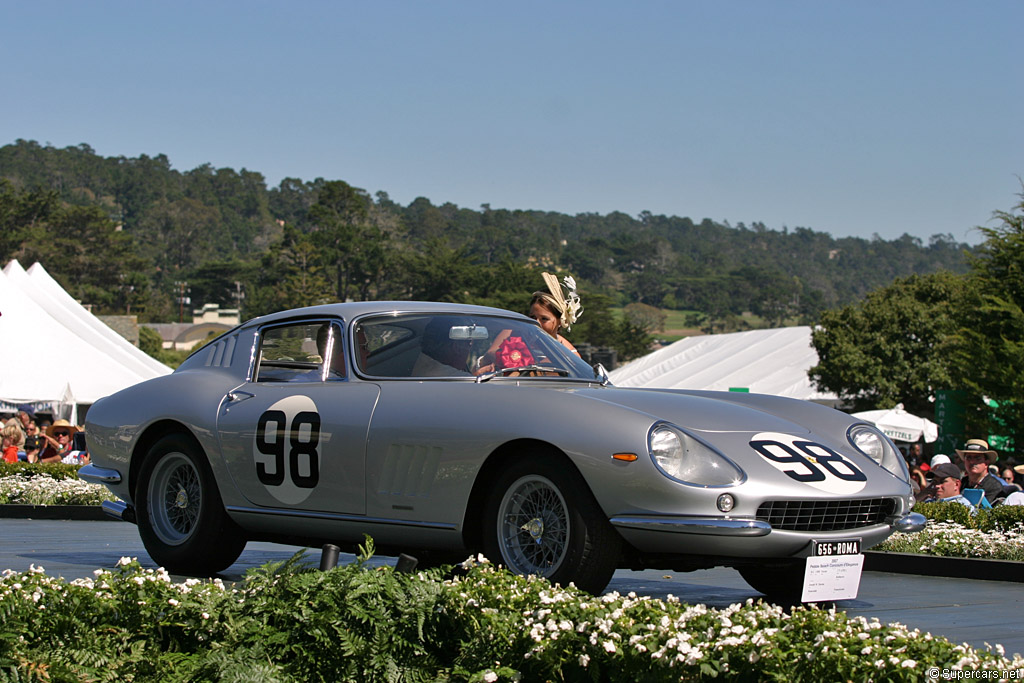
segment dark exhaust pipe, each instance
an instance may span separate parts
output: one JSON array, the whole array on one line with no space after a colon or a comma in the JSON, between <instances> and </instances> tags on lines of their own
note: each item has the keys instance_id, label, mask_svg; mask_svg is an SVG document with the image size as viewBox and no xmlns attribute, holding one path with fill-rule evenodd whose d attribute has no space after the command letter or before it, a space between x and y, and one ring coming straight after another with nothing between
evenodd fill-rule
<instances>
[{"instance_id":1,"label":"dark exhaust pipe","mask_svg":"<svg viewBox=\"0 0 1024 683\"><path fill-rule=\"evenodd\" d=\"M104 501L101 505L102 511L107 515L117 520L128 522L134 524L138 524L134 507L128 505L120 499L116 501Z\"/></svg>"}]
</instances>

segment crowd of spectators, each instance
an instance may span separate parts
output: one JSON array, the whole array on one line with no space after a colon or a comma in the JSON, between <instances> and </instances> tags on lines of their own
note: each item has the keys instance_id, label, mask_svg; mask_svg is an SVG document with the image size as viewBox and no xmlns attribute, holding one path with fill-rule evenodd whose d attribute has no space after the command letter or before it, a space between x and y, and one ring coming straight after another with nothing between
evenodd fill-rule
<instances>
[{"instance_id":1,"label":"crowd of spectators","mask_svg":"<svg viewBox=\"0 0 1024 683\"><path fill-rule=\"evenodd\" d=\"M53 422L37 416L31 406L22 405L16 414L3 416L1 425L3 461L7 462L48 463L61 462L69 464L87 464L89 460L88 453L82 448L76 446L74 437L81 430L64 419L59 419Z\"/></svg>"},{"instance_id":2,"label":"crowd of spectators","mask_svg":"<svg viewBox=\"0 0 1024 683\"><path fill-rule=\"evenodd\" d=\"M970 508L973 515L979 507L989 508L999 505L1024 505L1024 493L1021 485L1024 473L1024 466L1008 462L998 463L998 453L983 439L969 439L962 449L955 449L955 456L936 454L929 460L925 460L920 444L911 444L905 455L917 501L925 502L943 501L960 503Z\"/></svg>"}]
</instances>

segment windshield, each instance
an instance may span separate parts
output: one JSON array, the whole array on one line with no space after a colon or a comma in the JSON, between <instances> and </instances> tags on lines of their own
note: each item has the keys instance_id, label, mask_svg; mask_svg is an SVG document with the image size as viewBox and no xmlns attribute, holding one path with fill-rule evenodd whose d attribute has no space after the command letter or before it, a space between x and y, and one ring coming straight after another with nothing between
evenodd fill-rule
<instances>
[{"instance_id":1,"label":"windshield","mask_svg":"<svg viewBox=\"0 0 1024 683\"><path fill-rule=\"evenodd\" d=\"M355 322L352 331L356 366L366 376L391 378L516 377L563 377L594 380L593 369L531 321L495 316L420 313L365 317Z\"/></svg>"}]
</instances>

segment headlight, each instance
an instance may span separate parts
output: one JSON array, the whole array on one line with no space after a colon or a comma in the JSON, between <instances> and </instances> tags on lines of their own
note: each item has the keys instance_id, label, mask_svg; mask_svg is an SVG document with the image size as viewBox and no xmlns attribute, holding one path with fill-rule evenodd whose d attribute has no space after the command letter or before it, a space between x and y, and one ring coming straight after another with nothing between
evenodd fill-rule
<instances>
[{"instance_id":1,"label":"headlight","mask_svg":"<svg viewBox=\"0 0 1024 683\"><path fill-rule=\"evenodd\" d=\"M729 486L741 483L744 478L742 470L722 455L700 441L675 427L661 422L653 428L649 435L649 449L651 457L655 464L666 476L684 483L706 486Z\"/></svg>"},{"instance_id":2,"label":"headlight","mask_svg":"<svg viewBox=\"0 0 1024 683\"><path fill-rule=\"evenodd\" d=\"M902 457L886 436L873 427L863 423L854 425L848 430L847 437L852 446L882 467L905 480L909 480L909 473Z\"/></svg>"},{"instance_id":3,"label":"headlight","mask_svg":"<svg viewBox=\"0 0 1024 683\"><path fill-rule=\"evenodd\" d=\"M850 428L848 435L849 440L853 446L876 462L877 464L881 465L884 457L886 444L882 436L866 425L862 424L858 424Z\"/></svg>"}]
</instances>

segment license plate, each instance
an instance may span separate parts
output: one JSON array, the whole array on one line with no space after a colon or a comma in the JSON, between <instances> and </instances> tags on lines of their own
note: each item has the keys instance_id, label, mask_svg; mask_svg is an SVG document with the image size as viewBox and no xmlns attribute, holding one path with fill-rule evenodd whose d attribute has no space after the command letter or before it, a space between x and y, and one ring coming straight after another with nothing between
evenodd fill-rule
<instances>
[{"instance_id":1,"label":"license plate","mask_svg":"<svg viewBox=\"0 0 1024 683\"><path fill-rule=\"evenodd\" d=\"M825 541L820 541L816 540L812 541L812 556L823 557L833 556L856 555L860 554L861 550L861 538L849 538L847 539L841 539Z\"/></svg>"}]
</instances>

